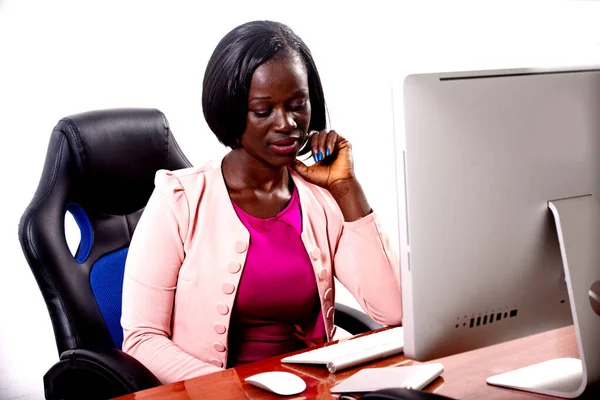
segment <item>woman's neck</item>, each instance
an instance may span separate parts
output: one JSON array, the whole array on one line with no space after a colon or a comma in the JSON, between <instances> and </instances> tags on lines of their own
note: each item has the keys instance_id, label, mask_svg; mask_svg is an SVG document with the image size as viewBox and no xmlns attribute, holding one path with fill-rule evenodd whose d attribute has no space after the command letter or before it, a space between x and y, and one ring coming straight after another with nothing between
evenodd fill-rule
<instances>
[{"instance_id":1,"label":"woman's neck","mask_svg":"<svg viewBox=\"0 0 600 400\"><path fill-rule=\"evenodd\" d=\"M267 193L290 187L290 178L289 173L286 167L275 167L268 165L249 154L245 149L241 148L232 150L223 158L222 169L224 178L229 190L238 191L246 189L256 190Z\"/></svg>"}]
</instances>

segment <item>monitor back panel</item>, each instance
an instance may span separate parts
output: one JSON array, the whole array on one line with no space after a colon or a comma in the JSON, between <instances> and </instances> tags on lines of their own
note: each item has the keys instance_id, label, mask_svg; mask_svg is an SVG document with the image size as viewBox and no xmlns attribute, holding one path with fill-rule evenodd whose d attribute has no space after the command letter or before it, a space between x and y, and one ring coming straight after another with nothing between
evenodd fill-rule
<instances>
[{"instance_id":1,"label":"monitor back panel","mask_svg":"<svg viewBox=\"0 0 600 400\"><path fill-rule=\"evenodd\" d=\"M550 200L589 194L600 197L600 70L575 71L557 70L505 70L469 73L409 75L404 84L404 130L397 139L401 209L407 218L401 218L401 249L406 355L421 360L432 359L572 324L568 296L554 222L546 203Z\"/></svg>"}]
</instances>

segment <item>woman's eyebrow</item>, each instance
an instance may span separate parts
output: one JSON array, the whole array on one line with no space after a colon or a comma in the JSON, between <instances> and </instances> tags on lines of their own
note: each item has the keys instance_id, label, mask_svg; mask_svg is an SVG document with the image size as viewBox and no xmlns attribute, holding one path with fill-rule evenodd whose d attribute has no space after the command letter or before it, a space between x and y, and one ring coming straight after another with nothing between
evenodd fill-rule
<instances>
[{"instance_id":1,"label":"woman's eyebrow","mask_svg":"<svg viewBox=\"0 0 600 400\"><path fill-rule=\"evenodd\" d=\"M249 99L248 102L258 101L271 100L271 96L256 96ZM296 91L290 96L290 98L295 97L299 95L308 95L308 91L305 89L300 89Z\"/></svg>"},{"instance_id":2,"label":"woman's eyebrow","mask_svg":"<svg viewBox=\"0 0 600 400\"><path fill-rule=\"evenodd\" d=\"M269 96L263 96L261 97L254 97L250 99L249 98L249 102L255 101L268 100L272 98Z\"/></svg>"}]
</instances>

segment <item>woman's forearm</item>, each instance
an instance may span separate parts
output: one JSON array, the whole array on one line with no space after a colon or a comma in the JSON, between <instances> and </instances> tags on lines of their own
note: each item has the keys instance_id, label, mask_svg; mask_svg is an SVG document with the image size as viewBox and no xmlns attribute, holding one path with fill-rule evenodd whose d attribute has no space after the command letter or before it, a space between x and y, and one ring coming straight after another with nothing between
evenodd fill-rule
<instances>
[{"instance_id":1,"label":"woman's forearm","mask_svg":"<svg viewBox=\"0 0 600 400\"><path fill-rule=\"evenodd\" d=\"M371 213L372 211L362 187L356 178L341 180L328 189L342 211L345 222L351 222L359 219Z\"/></svg>"}]
</instances>

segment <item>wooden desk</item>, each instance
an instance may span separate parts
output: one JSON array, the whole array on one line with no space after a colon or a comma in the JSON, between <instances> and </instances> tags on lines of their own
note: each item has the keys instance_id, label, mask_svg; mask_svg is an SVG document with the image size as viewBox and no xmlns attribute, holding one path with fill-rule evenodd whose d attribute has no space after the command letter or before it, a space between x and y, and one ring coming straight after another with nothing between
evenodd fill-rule
<instances>
[{"instance_id":1,"label":"wooden desk","mask_svg":"<svg viewBox=\"0 0 600 400\"><path fill-rule=\"evenodd\" d=\"M130 395L119 397L119 400L132 400L235 399L275 399L279 398L302 399L335 399L339 396L330 393L329 389L363 367L380 367L419 364L406 358L401 354L337 373L332 375L324 368L279 363L282 357L274 358L200 377L143 391ZM564 328L432 361L443 363L445 370L443 375L425 389L458 399L496 399L500 400L523 399L551 399L546 396L491 386L486 384L485 379L489 376L557 357L578 357L578 353L573 326ZM274 370L293 372L303 378L307 384L307 389L299 395L286 397L273 395L249 385L243 381L248 375Z\"/></svg>"}]
</instances>

